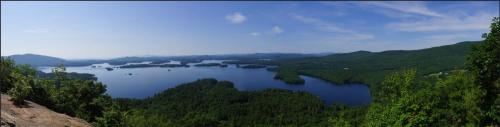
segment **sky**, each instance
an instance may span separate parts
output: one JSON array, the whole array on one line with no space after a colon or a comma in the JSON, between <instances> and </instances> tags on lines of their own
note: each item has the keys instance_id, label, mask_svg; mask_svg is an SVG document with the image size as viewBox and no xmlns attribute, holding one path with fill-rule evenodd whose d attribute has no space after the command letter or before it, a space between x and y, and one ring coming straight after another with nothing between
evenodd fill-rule
<instances>
[{"instance_id":1,"label":"sky","mask_svg":"<svg viewBox=\"0 0 500 127\"><path fill-rule=\"evenodd\" d=\"M458 42L482 40L480 36L488 31L492 18L499 15L499 1L477 2L464 2L448 1L444 2L430 1L394 2L343 2L339 1L325 2L306 2L302 1L290 2L209 2L191 1L185 2L163 1L150 2L130 1L82 1L78 2L62 1L29 2L13 1L6 2L1 1L1 56L30 53L59 57L69 59L89 59L112 58L128 56L164 56L230 54L255 53L340 53L364 50L368 51L403 50L419 49L443 45L453 44Z\"/></svg>"}]
</instances>

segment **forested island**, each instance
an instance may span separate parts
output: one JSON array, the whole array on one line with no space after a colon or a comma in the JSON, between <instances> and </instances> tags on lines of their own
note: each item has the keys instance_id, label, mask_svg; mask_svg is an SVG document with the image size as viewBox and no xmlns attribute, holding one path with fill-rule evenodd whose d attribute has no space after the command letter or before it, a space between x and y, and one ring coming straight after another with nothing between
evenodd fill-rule
<instances>
[{"instance_id":1,"label":"forested island","mask_svg":"<svg viewBox=\"0 0 500 127\"><path fill-rule=\"evenodd\" d=\"M292 83L301 84L300 74L318 77L331 82L361 82L369 84L374 100L369 106L346 106L341 104L325 105L323 101L308 93L276 89L245 92L236 90L231 82L212 79L202 79L172 88L145 99L112 98L106 94L106 85L92 79L86 78L71 77L62 65L56 68L49 74L37 74L36 70L28 65L18 64L9 58L1 57L0 92L8 94L16 105L21 106L28 100L46 107L54 111L83 119L97 126L130 126L134 127L169 126L500 126L500 20L497 16L493 21L490 32L483 35L484 41L466 42L420 50L372 52L363 51L319 57L296 58L254 62L247 60L248 64L275 65L279 67L269 70L278 72L275 78Z\"/></svg>"},{"instance_id":2,"label":"forested island","mask_svg":"<svg viewBox=\"0 0 500 127\"><path fill-rule=\"evenodd\" d=\"M190 67L189 65L185 64L158 64L160 65L156 64L131 64L129 65L123 65L118 67L121 68L138 68L153 67L171 67L169 68L176 67Z\"/></svg>"},{"instance_id":3,"label":"forested island","mask_svg":"<svg viewBox=\"0 0 500 127\"><path fill-rule=\"evenodd\" d=\"M197 64L193 66L200 67L212 67L216 66L221 67L227 67L227 65L226 64L214 63L199 63L201 64Z\"/></svg>"},{"instance_id":4,"label":"forested island","mask_svg":"<svg viewBox=\"0 0 500 127\"><path fill-rule=\"evenodd\" d=\"M268 66L256 64L248 64L250 65L246 65L238 66L239 68L250 69L267 68L266 67Z\"/></svg>"}]
</instances>

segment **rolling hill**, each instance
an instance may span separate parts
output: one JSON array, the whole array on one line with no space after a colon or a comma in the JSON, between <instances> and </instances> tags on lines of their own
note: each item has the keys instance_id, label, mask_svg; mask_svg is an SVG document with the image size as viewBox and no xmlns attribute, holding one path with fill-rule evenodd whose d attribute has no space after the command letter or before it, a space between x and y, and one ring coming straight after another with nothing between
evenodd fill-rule
<instances>
[{"instance_id":1,"label":"rolling hill","mask_svg":"<svg viewBox=\"0 0 500 127\"><path fill-rule=\"evenodd\" d=\"M243 60L266 59L281 59L300 58L316 56L325 56L327 53L311 54L287 53L256 53L252 54L238 54L216 55L200 55L178 56L159 56L137 57L124 57L111 59L93 60L67 60L60 58L53 57L41 55L31 54L27 54L6 56L12 59L18 64L29 64L32 66L58 66L59 64L63 64L66 66L88 66L93 64L102 63L108 63L114 65L120 65L128 63L135 63L147 61L163 63L169 60L175 60L183 62L199 62L202 60L229 60L227 59L236 60Z\"/></svg>"},{"instance_id":2,"label":"rolling hill","mask_svg":"<svg viewBox=\"0 0 500 127\"><path fill-rule=\"evenodd\" d=\"M454 44L417 50L396 50L377 52L360 51L349 53L335 54L322 57L314 57L276 61L272 63L280 66L277 70L289 71L292 70L300 74L312 76L336 83L347 83L358 82L372 84L376 84L383 80L384 76L389 73L405 69L417 69L417 75L424 75L446 71L454 69L462 68L466 59L466 56L470 50L471 46L478 43L477 41L468 41Z\"/></svg>"},{"instance_id":3,"label":"rolling hill","mask_svg":"<svg viewBox=\"0 0 500 127\"><path fill-rule=\"evenodd\" d=\"M61 64L67 61L63 59L55 57L41 55L31 54L23 54L21 55L15 55L7 56L10 58L16 61L17 64L29 64L33 66L51 66Z\"/></svg>"}]
</instances>

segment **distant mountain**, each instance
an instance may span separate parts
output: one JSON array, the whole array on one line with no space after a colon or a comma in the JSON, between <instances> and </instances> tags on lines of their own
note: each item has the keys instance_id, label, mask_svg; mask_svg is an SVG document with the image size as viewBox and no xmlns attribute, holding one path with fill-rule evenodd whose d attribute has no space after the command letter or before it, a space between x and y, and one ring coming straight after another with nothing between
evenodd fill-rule
<instances>
[{"instance_id":1,"label":"distant mountain","mask_svg":"<svg viewBox=\"0 0 500 127\"><path fill-rule=\"evenodd\" d=\"M66 66L87 66L92 64L101 63L108 63L114 65L120 65L128 63L135 63L147 61L158 62L162 63L162 61L175 60L180 61L191 62L205 60L225 60L229 59L234 60L264 59L282 59L299 58L315 56L324 56L328 53L314 54L310 54L288 53L256 53L252 54L238 54L216 55L200 55L178 56L159 56L137 57L124 57L105 60L95 60L97 59L89 60L67 60L60 58L41 55L31 54L15 55L7 56L14 60L18 64L29 64L33 66L56 66L60 64L64 64Z\"/></svg>"},{"instance_id":2,"label":"distant mountain","mask_svg":"<svg viewBox=\"0 0 500 127\"><path fill-rule=\"evenodd\" d=\"M62 64L67 61L61 58L54 57L41 55L31 54L25 54L21 55L15 55L7 56L12 59L17 63L15 64L29 64L33 66L51 66L61 64Z\"/></svg>"},{"instance_id":3,"label":"distant mountain","mask_svg":"<svg viewBox=\"0 0 500 127\"><path fill-rule=\"evenodd\" d=\"M225 59L238 60L257 59L283 59L298 58L314 56L324 56L324 54L311 54L291 53L253 53L251 54L236 54L216 55L195 55L191 56L173 57L174 58L184 58L203 59Z\"/></svg>"},{"instance_id":4,"label":"distant mountain","mask_svg":"<svg viewBox=\"0 0 500 127\"><path fill-rule=\"evenodd\" d=\"M383 68L383 70L391 70L404 67L427 66L433 65L431 66L420 70L426 70L421 72L430 72L440 70L447 70L451 67L460 66L464 61L465 54L469 52L470 46L477 42L462 42L456 44L417 50L394 50L379 52L360 51L348 53L320 53L312 54L290 53L263 53L241 54L211 55L199 55L177 56L159 56L137 57L124 57L105 60L67 60L60 58L33 54L13 55L8 57L12 58L18 64L29 64L33 66L56 66L63 63L66 66L86 66L99 63L108 63L114 65L122 65L128 63L135 63L147 61L163 63L164 62L170 60L189 62L194 62L204 60L237 60L244 61L262 59L269 59L281 61L285 63L301 65L310 65L304 68L321 68L329 64L328 68L335 67L349 67L353 69L370 70Z\"/></svg>"}]
</instances>

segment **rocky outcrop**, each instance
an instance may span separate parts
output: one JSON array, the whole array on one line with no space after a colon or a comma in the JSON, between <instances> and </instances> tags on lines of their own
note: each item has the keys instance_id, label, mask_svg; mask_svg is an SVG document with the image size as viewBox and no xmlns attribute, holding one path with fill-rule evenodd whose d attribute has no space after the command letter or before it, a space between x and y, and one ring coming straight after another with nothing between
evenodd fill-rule
<instances>
[{"instance_id":1,"label":"rocky outcrop","mask_svg":"<svg viewBox=\"0 0 500 127\"><path fill-rule=\"evenodd\" d=\"M92 125L87 122L81 119L76 118L68 116L67 115L55 112L45 107L29 101L23 106L15 106L11 100L10 102L10 96L1 93L1 127L10 127L14 126L21 127L34 127L32 126L41 127L89 127Z\"/></svg>"}]
</instances>

